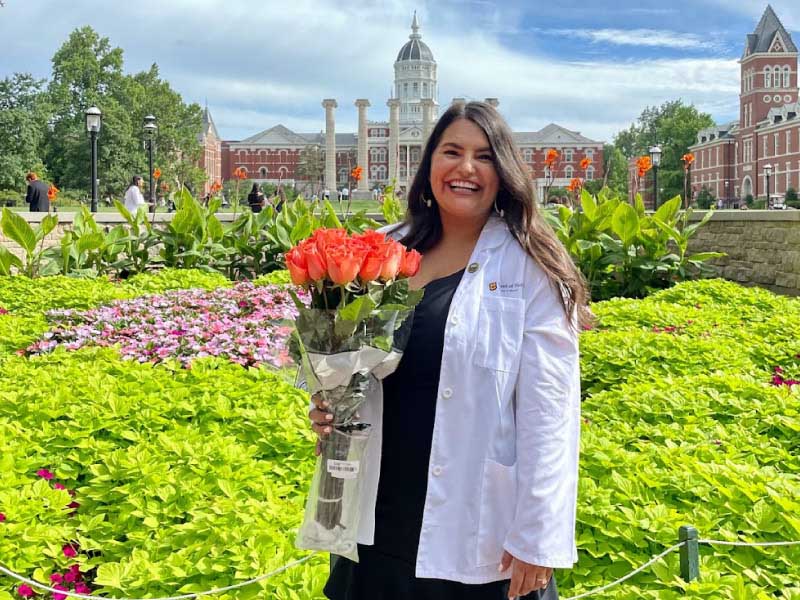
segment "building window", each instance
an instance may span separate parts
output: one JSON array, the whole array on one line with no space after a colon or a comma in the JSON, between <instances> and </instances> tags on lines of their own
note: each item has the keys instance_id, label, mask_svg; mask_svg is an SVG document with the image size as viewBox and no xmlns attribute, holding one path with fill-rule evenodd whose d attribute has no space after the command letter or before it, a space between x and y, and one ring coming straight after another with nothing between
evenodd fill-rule
<instances>
[{"instance_id":1,"label":"building window","mask_svg":"<svg viewBox=\"0 0 800 600\"><path fill-rule=\"evenodd\" d=\"M267 170L265 167L261 167L259 171L261 180L262 179L266 179L267 177Z\"/></svg>"},{"instance_id":2,"label":"building window","mask_svg":"<svg viewBox=\"0 0 800 600\"><path fill-rule=\"evenodd\" d=\"M378 170L377 166L373 165L370 168L370 179L376 179L377 177Z\"/></svg>"},{"instance_id":3,"label":"building window","mask_svg":"<svg viewBox=\"0 0 800 600\"><path fill-rule=\"evenodd\" d=\"M767 154L768 147L767 140L767 136L764 136L763 141L763 146L762 155L767 158L768 152Z\"/></svg>"},{"instance_id":4,"label":"building window","mask_svg":"<svg viewBox=\"0 0 800 600\"><path fill-rule=\"evenodd\" d=\"M786 65L783 69L783 87L786 88L790 87L790 67Z\"/></svg>"},{"instance_id":5,"label":"building window","mask_svg":"<svg viewBox=\"0 0 800 600\"><path fill-rule=\"evenodd\" d=\"M774 156L777 156L779 153L779 137L777 133L775 133L774 136Z\"/></svg>"},{"instance_id":6,"label":"building window","mask_svg":"<svg viewBox=\"0 0 800 600\"><path fill-rule=\"evenodd\" d=\"M533 152L531 148L525 148L523 151L523 155L524 161L528 163L532 161L532 156Z\"/></svg>"},{"instance_id":7,"label":"building window","mask_svg":"<svg viewBox=\"0 0 800 600\"><path fill-rule=\"evenodd\" d=\"M786 154L791 154L792 150L791 149L791 132L787 130L786 135Z\"/></svg>"},{"instance_id":8,"label":"building window","mask_svg":"<svg viewBox=\"0 0 800 600\"><path fill-rule=\"evenodd\" d=\"M282 163L287 162L287 151L285 150L280 150L279 155L279 161Z\"/></svg>"},{"instance_id":9,"label":"building window","mask_svg":"<svg viewBox=\"0 0 800 600\"><path fill-rule=\"evenodd\" d=\"M564 152L566 162L572 162L573 158L573 150L571 149L566 149Z\"/></svg>"},{"instance_id":10,"label":"building window","mask_svg":"<svg viewBox=\"0 0 800 600\"><path fill-rule=\"evenodd\" d=\"M408 97L408 83L404 83L403 86L403 93L404 97Z\"/></svg>"},{"instance_id":11,"label":"building window","mask_svg":"<svg viewBox=\"0 0 800 600\"><path fill-rule=\"evenodd\" d=\"M584 153L587 158L593 159L594 155L594 149L590 148L587 148Z\"/></svg>"},{"instance_id":12,"label":"building window","mask_svg":"<svg viewBox=\"0 0 800 600\"><path fill-rule=\"evenodd\" d=\"M422 86L422 96L423 98L427 98L428 96L428 88L427 83L423 83Z\"/></svg>"},{"instance_id":13,"label":"building window","mask_svg":"<svg viewBox=\"0 0 800 600\"><path fill-rule=\"evenodd\" d=\"M387 173L386 167L382 165L378 167L377 174L377 179L381 180L385 180L387 178L386 171Z\"/></svg>"},{"instance_id":14,"label":"building window","mask_svg":"<svg viewBox=\"0 0 800 600\"><path fill-rule=\"evenodd\" d=\"M370 149L370 161L375 163L378 159L378 149L374 148Z\"/></svg>"},{"instance_id":15,"label":"building window","mask_svg":"<svg viewBox=\"0 0 800 600\"><path fill-rule=\"evenodd\" d=\"M346 183L348 178L348 172L346 168L340 168L338 172L338 181L344 183Z\"/></svg>"},{"instance_id":16,"label":"building window","mask_svg":"<svg viewBox=\"0 0 800 600\"><path fill-rule=\"evenodd\" d=\"M572 179L574 176L574 170L572 166L571 165L567 165L564 170L565 176L568 179Z\"/></svg>"},{"instance_id":17,"label":"building window","mask_svg":"<svg viewBox=\"0 0 800 600\"><path fill-rule=\"evenodd\" d=\"M718 145L716 149L715 164L717 166L719 166L720 162L719 156L720 154L720 148Z\"/></svg>"},{"instance_id":18,"label":"building window","mask_svg":"<svg viewBox=\"0 0 800 600\"><path fill-rule=\"evenodd\" d=\"M413 96L414 98L418 98L419 96L418 84L419 83L415 82L413 84Z\"/></svg>"},{"instance_id":19,"label":"building window","mask_svg":"<svg viewBox=\"0 0 800 600\"><path fill-rule=\"evenodd\" d=\"M594 179L594 175L595 171L594 167L590 166L589 166L586 171L586 180L590 181Z\"/></svg>"},{"instance_id":20,"label":"building window","mask_svg":"<svg viewBox=\"0 0 800 600\"><path fill-rule=\"evenodd\" d=\"M771 68L767 66L768 67L765 67L763 72L764 74L764 88L768 88L772 87L772 72Z\"/></svg>"},{"instance_id":21,"label":"building window","mask_svg":"<svg viewBox=\"0 0 800 600\"><path fill-rule=\"evenodd\" d=\"M387 158L387 149L385 148L381 148L379 149L378 160L381 162L386 162Z\"/></svg>"}]
</instances>

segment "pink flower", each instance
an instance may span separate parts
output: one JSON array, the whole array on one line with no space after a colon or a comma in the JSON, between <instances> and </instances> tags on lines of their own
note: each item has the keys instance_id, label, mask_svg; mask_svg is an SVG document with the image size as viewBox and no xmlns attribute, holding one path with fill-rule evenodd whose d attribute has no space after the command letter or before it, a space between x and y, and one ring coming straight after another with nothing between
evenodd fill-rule
<instances>
[{"instance_id":1,"label":"pink flower","mask_svg":"<svg viewBox=\"0 0 800 600\"><path fill-rule=\"evenodd\" d=\"M68 597L65 594L53 593L53 600L64 600ZM56 584L52 586L54 587L52 588L63 591L68 591L68 588L61 584Z\"/></svg>"},{"instance_id":2,"label":"pink flower","mask_svg":"<svg viewBox=\"0 0 800 600\"><path fill-rule=\"evenodd\" d=\"M38 476L46 480L50 480L54 478L54 474L47 469L41 469L36 472Z\"/></svg>"},{"instance_id":3,"label":"pink flower","mask_svg":"<svg viewBox=\"0 0 800 600\"><path fill-rule=\"evenodd\" d=\"M783 373L783 369L779 366L776 366L773 368L774 372L779 373Z\"/></svg>"},{"instance_id":4,"label":"pink flower","mask_svg":"<svg viewBox=\"0 0 800 600\"><path fill-rule=\"evenodd\" d=\"M23 584L18 587L17 591L20 596L27 598L34 597L35 593L32 588L27 585Z\"/></svg>"},{"instance_id":5,"label":"pink flower","mask_svg":"<svg viewBox=\"0 0 800 600\"><path fill-rule=\"evenodd\" d=\"M0 307L0 315L4 315L9 313L10 312L6 309L2 307Z\"/></svg>"},{"instance_id":6,"label":"pink flower","mask_svg":"<svg viewBox=\"0 0 800 600\"><path fill-rule=\"evenodd\" d=\"M63 576L59 573L54 573L50 575L50 581L54 583L59 584L63 582Z\"/></svg>"},{"instance_id":7,"label":"pink flower","mask_svg":"<svg viewBox=\"0 0 800 600\"><path fill-rule=\"evenodd\" d=\"M81 594L90 594L92 590L89 586L82 582L78 582L75 586L75 592Z\"/></svg>"},{"instance_id":8,"label":"pink flower","mask_svg":"<svg viewBox=\"0 0 800 600\"><path fill-rule=\"evenodd\" d=\"M74 501L67 505L67 507L73 509L77 509L80 507L80 503Z\"/></svg>"},{"instance_id":9,"label":"pink flower","mask_svg":"<svg viewBox=\"0 0 800 600\"><path fill-rule=\"evenodd\" d=\"M76 556L77 552L74 546L70 544L68 544L63 546L62 551L65 557L71 558Z\"/></svg>"},{"instance_id":10,"label":"pink flower","mask_svg":"<svg viewBox=\"0 0 800 600\"><path fill-rule=\"evenodd\" d=\"M4 513L0 513L0 523L5 521L6 519L6 515Z\"/></svg>"},{"instance_id":11,"label":"pink flower","mask_svg":"<svg viewBox=\"0 0 800 600\"><path fill-rule=\"evenodd\" d=\"M772 378L772 385L777 386L783 385L785 383L784 382L783 378L779 375L774 375Z\"/></svg>"},{"instance_id":12,"label":"pink flower","mask_svg":"<svg viewBox=\"0 0 800 600\"><path fill-rule=\"evenodd\" d=\"M67 582L72 583L78 580L79 576L77 575L73 572L69 571L64 574L64 581Z\"/></svg>"},{"instance_id":13,"label":"pink flower","mask_svg":"<svg viewBox=\"0 0 800 600\"><path fill-rule=\"evenodd\" d=\"M54 488L57 490L65 490L66 488L64 485L58 482L57 481L54 485Z\"/></svg>"}]
</instances>

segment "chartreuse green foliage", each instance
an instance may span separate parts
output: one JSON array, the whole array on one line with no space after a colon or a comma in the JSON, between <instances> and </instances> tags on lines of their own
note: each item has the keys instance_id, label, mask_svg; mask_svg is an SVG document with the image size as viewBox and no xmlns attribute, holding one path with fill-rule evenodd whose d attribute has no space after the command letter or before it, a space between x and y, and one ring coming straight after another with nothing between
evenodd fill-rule
<instances>
[{"instance_id":1,"label":"chartreuse green foliage","mask_svg":"<svg viewBox=\"0 0 800 600\"><path fill-rule=\"evenodd\" d=\"M267 572L301 555L291 547L314 462L305 395L291 387L286 376L203 358L186 371L171 363L156 367L121 361L113 349L86 349L24 359L13 352L47 328L42 310L63 307L85 308L117 298L185 286L204 287L229 284L212 274L169 270L115 284L105 280L0 278L0 306L12 311L0 318L0 511L9 517L0 526L0 557L19 571L43 580L69 563L60 552L64 542L78 543L80 561L105 595L152 596L213 588ZM763 541L800 539L800 386L770 385L777 366L788 378L800 379L800 301L718 280L685 282L641 300L620 299L593 304L599 325L581 337L584 404L578 519L579 564L556 574L563 596L570 596L619 578L677 541L677 527L693 523L704 538ZM656 599L800 599L800 548L736 548L701 546L701 581L686 585L680 580L677 551L630 580L597 596L613 600ZM225 597L319 598L328 567L322 556L271 580ZM70 518L69 495L35 476L41 468L49 468L68 489L77 489L78 513ZM0 578L0 599L7 600L15 584Z\"/></svg>"}]
</instances>

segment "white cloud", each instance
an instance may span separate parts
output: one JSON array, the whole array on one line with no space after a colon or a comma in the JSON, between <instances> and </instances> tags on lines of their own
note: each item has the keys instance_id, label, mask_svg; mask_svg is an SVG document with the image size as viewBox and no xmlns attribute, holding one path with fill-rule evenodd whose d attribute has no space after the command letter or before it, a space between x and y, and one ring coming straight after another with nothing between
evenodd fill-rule
<instances>
[{"instance_id":1,"label":"white cloud","mask_svg":"<svg viewBox=\"0 0 800 600\"><path fill-rule=\"evenodd\" d=\"M47 20L51 31L64 32L60 44L71 29L88 24L125 50L126 71L140 70L157 61L162 74L188 101L203 103L206 98L222 137L240 139L281 123L299 132L314 132L324 128L323 97L338 98L337 130L354 132L356 124L355 98L371 99L370 119L386 119L395 55L408 36L412 10L418 9L424 41L429 44L439 65L440 101L445 106L452 97L499 97L501 109L516 130L537 129L552 121L595 138L609 140L621 128L635 120L645 106L680 98L725 120L735 113L738 93L738 66L735 59L701 58L649 61L635 60L615 62L607 57L577 62L558 60L509 46L509 38L498 32L520 30L523 18L520 10L481 2L466 5L456 0L383 0L377 3L352 0L295 0L288 2L245 0L153 0L108 4L99 0L73 0L68 9L55 10L49 0L10 0L9 21L0 20L0 36L12 53L0 58L0 76L30 68L23 61L45 63L55 50L27 48L24 55L15 50L29 35L11 22ZM663 45L678 43L672 32L649 36ZM631 43L645 35L627 30ZM594 30L612 38L617 30ZM702 40L689 38L702 51Z\"/></svg>"},{"instance_id":2,"label":"white cloud","mask_svg":"<svg viewBox=\"0 0 800 600\"><path fill-rule=\"evenodd\" d=\"M662 30L646 29L565 29L543 30L542 33L571 37L596 43L627 46L661 47L679 49L716 49L719 45L710 40L706 36Z\"/></svg>"}]
</instances>

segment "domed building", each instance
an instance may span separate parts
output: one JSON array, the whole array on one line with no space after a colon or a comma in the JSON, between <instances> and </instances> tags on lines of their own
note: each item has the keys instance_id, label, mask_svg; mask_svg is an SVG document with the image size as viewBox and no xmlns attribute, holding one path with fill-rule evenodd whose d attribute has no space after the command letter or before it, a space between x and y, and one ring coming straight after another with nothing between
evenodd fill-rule
<instances>
[{"instance_id":1,"label":"domed building","mask_svg":"<svg viewBox=\"0 0 800 600\"><path fill-rule=\"evenodd\" d=\"M222 179L230 179L235 168L242 167L254 181L295 185L308 195L329 193L331 197L349 187L349 175L353 167L361 165L365 172L353 193L358 197L369 197L394 181L401 191L406 190L416 174L424 144L439 115L438 67L431 49L422 39L419 20L414 12L409 39L401 46L394 63L393 97L387 100L388 120L368 120L368 113L371 103L367 98L354 100L358 111L358 131L354 133L338 133L335 126L336 98L321 101L325 112L325 129L317 133L296 133L281 125L273 126L242 141L222 141ZM589 178L602 177L602 142L595 141L555 124L551 124L537 132L515 132L515 138L541 192L545 186L565 187L573 176ZM549 148L560 150L561 160L553 172L545 172L544 159ZM593 166L586 171L579 171L578 165L584 157L592 158ZM486 102L498 107L498 98L485 98Z\"/></svg>"}]
</instances>

